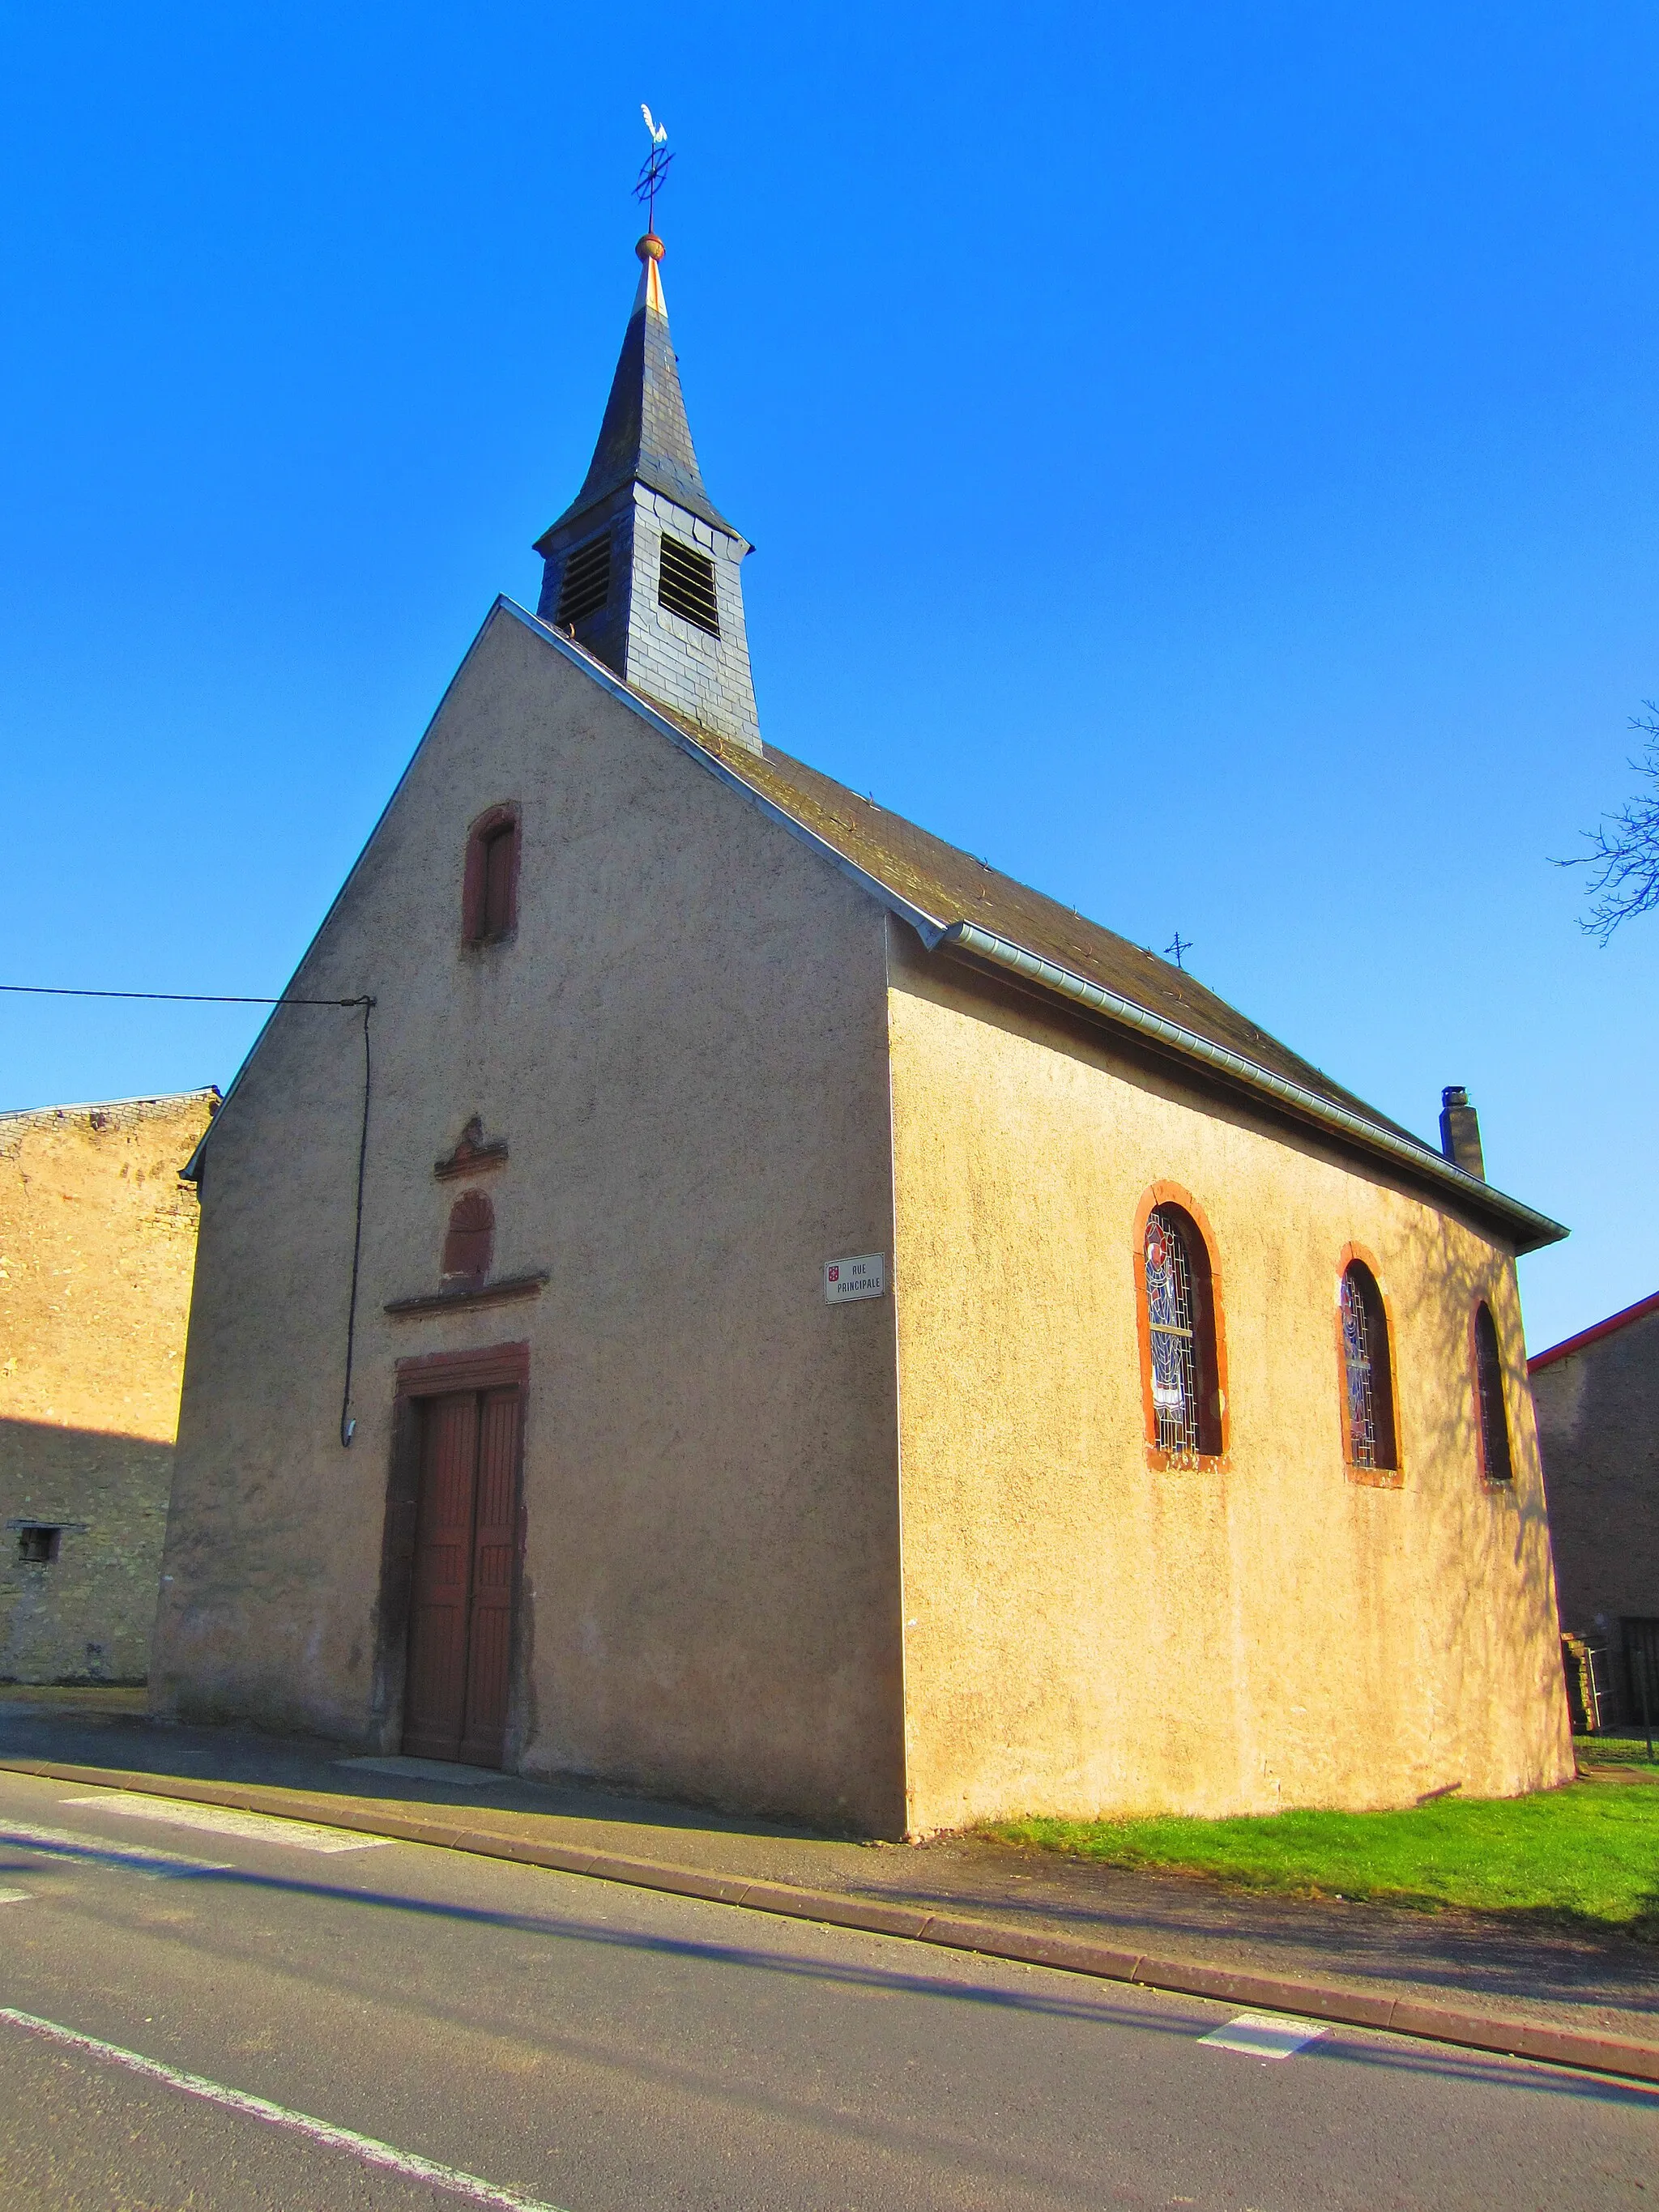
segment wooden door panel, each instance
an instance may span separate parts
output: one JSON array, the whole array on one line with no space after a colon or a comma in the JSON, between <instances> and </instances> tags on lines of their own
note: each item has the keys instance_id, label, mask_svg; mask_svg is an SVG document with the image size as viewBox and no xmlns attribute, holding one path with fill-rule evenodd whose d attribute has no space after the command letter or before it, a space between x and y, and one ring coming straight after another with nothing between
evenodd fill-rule
<instances>
[{"instance_id":1,"label":"wooden door panel","mask_svg":"<svg viewBox=\"0 0 1659 2212\"><path fill-rule=\"evenodd\" d=\"M512 1608L517 1546L520 1393L514 1389L483 1393L478 1431L477 1495L471 1558L471 1595L465 1723L460 1758L471 1763L500 1765L502 1755L510 1674Z\"/></svg>"},{"instance_id":2,"label":"wooden door panel","mask_svg":"<svg viewBox=\"0 0 1659 2212\"><path fill-rule=\"evenodd\" d=\"M428 1400L422 1409L422 1451L404 1715L404 1749L415 1756L456 1759L465 1723L469 1602L478 1441L478 1398L474 1393Z\"/></svg>"}]
</instances>

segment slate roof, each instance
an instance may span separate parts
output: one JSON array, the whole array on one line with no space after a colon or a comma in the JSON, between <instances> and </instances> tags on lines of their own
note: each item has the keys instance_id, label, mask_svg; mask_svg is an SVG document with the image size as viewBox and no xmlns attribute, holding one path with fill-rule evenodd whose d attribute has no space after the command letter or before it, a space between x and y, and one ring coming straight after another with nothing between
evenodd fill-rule
<instances>
[{"instance_id":1,"label":"slate roof","mask_svg":"<svg viewBox=\"0 0 1659 2212\"><path fill-rule=\"evenodd\" d=\"M1322 1103L1326 1127L1385 1155L1443 1189L1455 1189L1465 1206L1497 1221L1519 1252L1533 1250L1566 1237L1563 1225L1458 1168L1414 1133L1390 1120L1286 1047L1184 971L769 744L760 755L722 739L614 679L606 669L601 679L685 734L694 748L754 793L760 801L841 859L859 878L890 894L928 932L931 943L953 943L973 953L975 929L994 942L997 962L1077 1002L1093 988L1107 1001L1098 1009L1188 1061L1207 1060L1211 1074L1275 1097L1280 1106L1304 1119ZM602 673L583 649L543 629L559 647Z\"/></svg>"},{"instance_id":2,"label":"slate roof","mask_svg":"<svg viewBox=\"0 0 1659 2212\"><path fill-rule=\"evenodd\" d=\"M505 597L498 597L483 628L503 615L520 623L729 784L747 791L757 803L917 926L927 944L953 943L973 953L977 929L1000 967L1026 975L1065 1000L1092 1005L1109 1020L1217 1078L1276 1100L1279 1107L1455 1194L1464 1206L1496 1222L1521 1253L1558 1241L1569 1232L1548 1217L1459 1169L1413 1133L1387 1119L1183 971L769 744L761 753L717 736L635 689L581 645ZM182 1173L194 1180L217 1116ZM258 1038L225 1097L233 1094L258 1047Z\"/></svg>"},{"instance_id":3,"label":"slate roof","mask_svg":"<svg viewBox=\"0 0 1659 2212\"><path fill-rule=\"evenodd\" d=\"M1382 1130L1422 1143L1261 1029L1184 970L861 796L769 744L760 757L684 722L682 726L748 782L866 872L944 926L957 921L972 921L1365 1119Z\"/></svg>"},{"instance_id":4,"label":"slate roof","mask_svg":"<svg viewBox=\"0 0 1659 2212\"><path fill-rule=\"evenodd\" d=\"M636 481L728 535L741 537L708 499L693 447L662 293L654 264L646 265L636 304L626 331L599 437L586 477L575 499L536 544L544 553L555 533L615 492Z\"/></svg>"}]
</instances>

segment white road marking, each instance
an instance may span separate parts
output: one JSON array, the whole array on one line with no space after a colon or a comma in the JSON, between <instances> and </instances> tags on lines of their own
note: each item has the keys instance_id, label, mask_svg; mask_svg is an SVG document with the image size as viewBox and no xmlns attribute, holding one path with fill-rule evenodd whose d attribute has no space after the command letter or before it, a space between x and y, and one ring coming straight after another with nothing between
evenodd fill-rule
<instances>
[{"instance_id":1,"label":"white road marking","mask_svg":"<svg viewBox=\"0 0 1659 2212\"><path fill-rule=\"evenodd\" d=\"M119 1791L87 1795L59 1802L80 1809L96 1808L131 1817L191 1828L255 1842L271 1843L313 1852L329 1854L385 1847L392 1838L362 1835L352 1831L279 1816L132 1792Z\"/></svg>"},{"instance_id":2,"label":"white road marking","mask_svg":"<svg viewBox=\"0 0 1659 2212\"><path fill-rule=\"evenodd\" d=\"M0 1905L12 1904L28 1900L32 1893L24 1890L14 1888L0 1888Z\"/></svg>"},{"instance_id":3,"label":"white road marking","mask_svg":"<svg viewBox=\"0 0 1659 2212\"><path fill-rule=\"evenodd\" d=\"M1199 2039L1201 2043L1267 2059L1283 2059L1330 2033L1326 2026L1286 2016L1244 2013Z\"/></svg>"},{"instance_id":4,"label":"white road marking","mask_svg":"<svg viewBox=\"0 0 1659 2212\"><path fill-rule=\"evenodd\" d=\"M72 1850L80 1858L89 1858L151 1876L161 1876L233 1870L228 1863L204 1861L143 1844L122 1845L90 1833L72 1832L0 1818L0 1849L9 1844Z\"/></svg>"},{"instance_id":5,"label":"white road marking","mask_svg":"<svg viewBox=\"0 0 1659 2212\"><path fill-rule=\"evenodd\" d=\"M290 2130L325 2147L346 2151L368 2165L430 2185L482 2206L501 2208L502 2212L560 2212L558 2208L352 2131L187 2072L20 2010L0 2007L0 2020L58 2045L120 2066L131 2072L218 2106Z\"/></svg>"}]
</instances>

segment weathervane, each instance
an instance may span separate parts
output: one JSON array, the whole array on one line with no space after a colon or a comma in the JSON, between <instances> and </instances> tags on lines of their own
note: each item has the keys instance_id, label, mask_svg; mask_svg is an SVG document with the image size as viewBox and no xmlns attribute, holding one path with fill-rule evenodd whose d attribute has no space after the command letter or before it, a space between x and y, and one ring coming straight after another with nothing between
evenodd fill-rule
<instances>
[{"instance_id":1,"label":"weathervane","mask_svg":"<svg viewBox=\"0 0 1659 2212\"><path fill-rule=\"evenodd\" d=\"M1178 928L1171 944L1164 949L1167 956L1172 954L1178 969L1184 969L1183 953L1192 948L1192 940L1182 939Z\"/></svg>"},{"instance_id":2,"label":"weathervane","mask_svg":"<svg viewBox=\"0 0 1659 2212\"><path fill-rule=\"evenodd\" d=\"M655 123L648 106L641 103L641 113L651 140L651 151L641 166L635 188L635 198L647 206L647 234L654 234L654 200L674 156L666 145L667 133L665 126Z\"/></svg>"}]
</instances>

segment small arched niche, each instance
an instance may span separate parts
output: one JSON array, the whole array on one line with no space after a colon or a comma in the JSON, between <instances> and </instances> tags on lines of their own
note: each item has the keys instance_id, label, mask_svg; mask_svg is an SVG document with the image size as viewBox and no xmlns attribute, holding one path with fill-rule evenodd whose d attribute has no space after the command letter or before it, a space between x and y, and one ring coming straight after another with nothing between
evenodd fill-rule
<instances>
[{"instance_id":1,"label":"small arched niche","mask_svg":"<svg viewBox=\"0 0 1659 2212\"><path fill-rule=\"evenodd\" d=\"M443 1249L441 1269L442 1285L446 1290L460 1291L481 1288L488 1276L493 1254L495 1217L489 1197L481 1190L471 1190L460 1195L451 1209Z\"/></svg>"}]
</instances>

